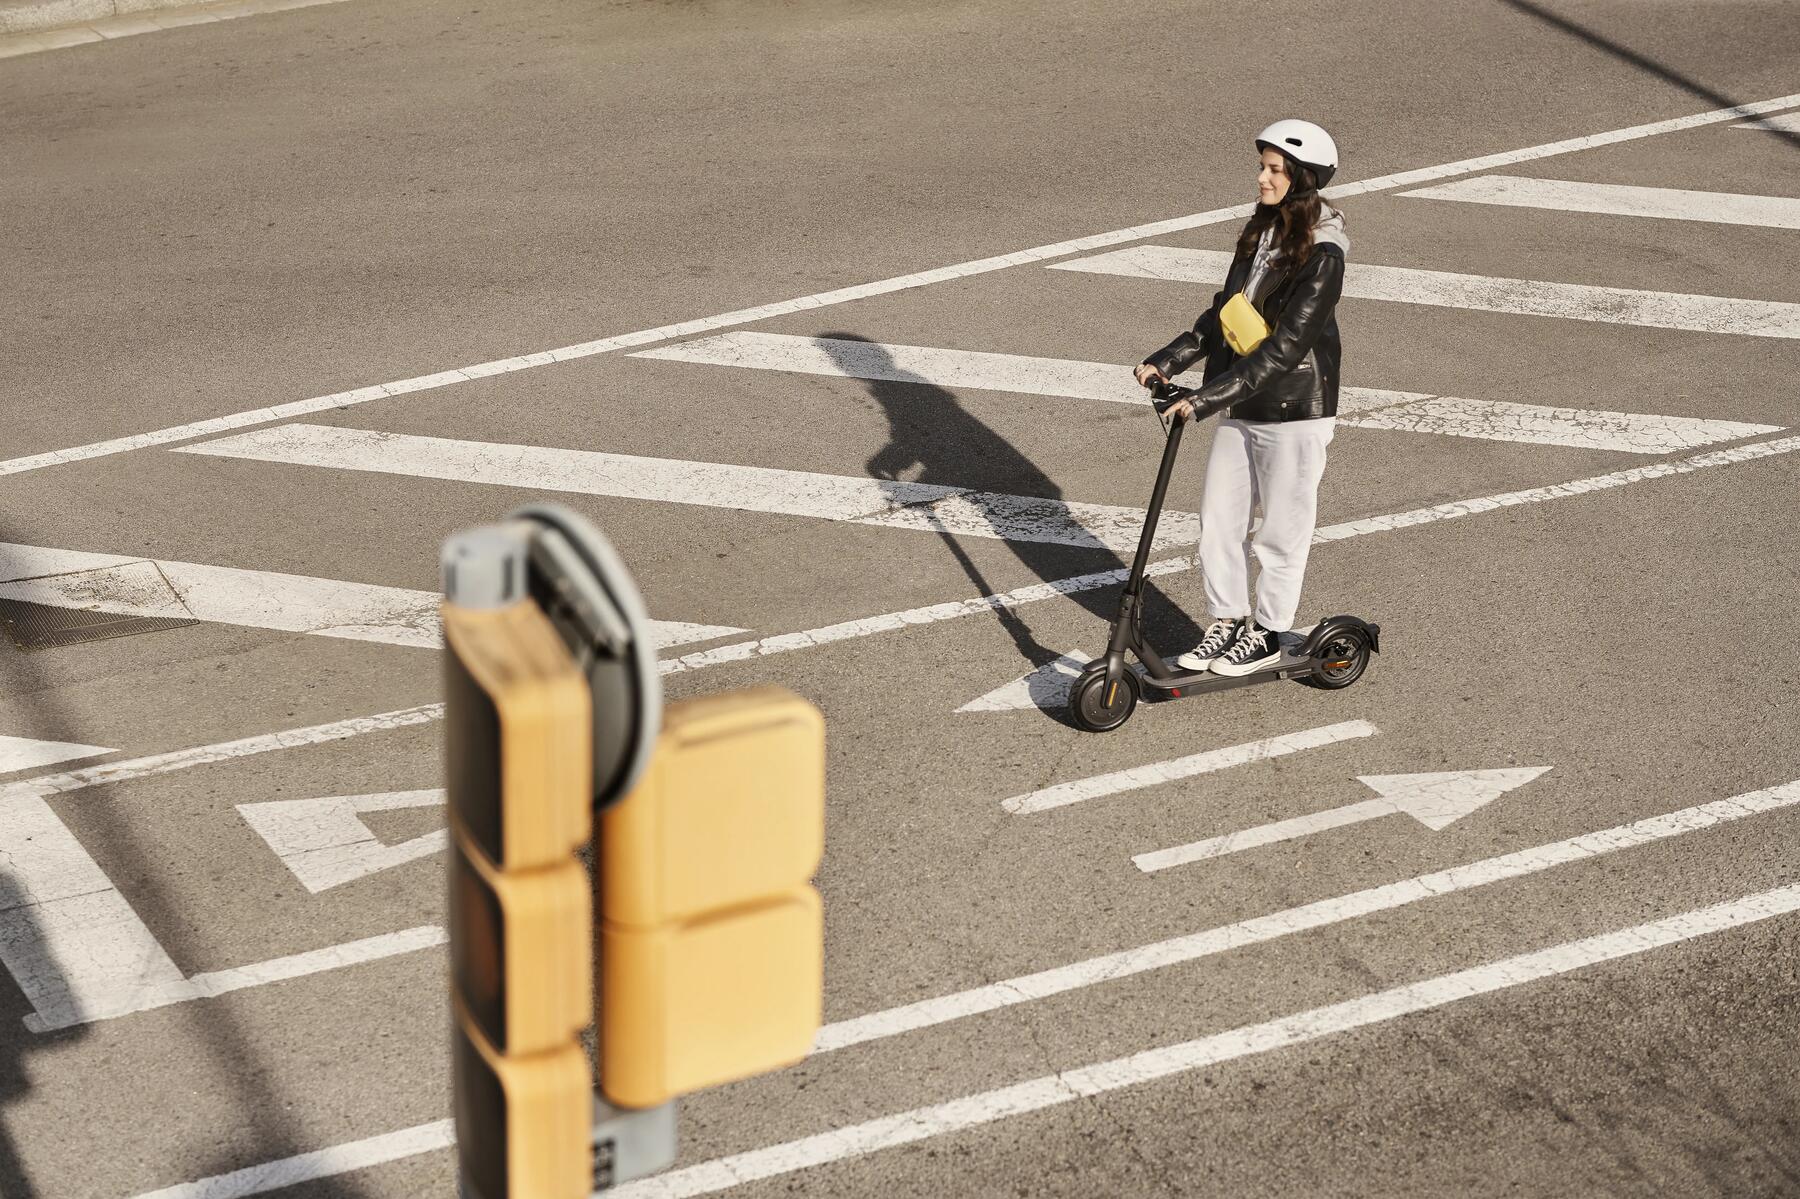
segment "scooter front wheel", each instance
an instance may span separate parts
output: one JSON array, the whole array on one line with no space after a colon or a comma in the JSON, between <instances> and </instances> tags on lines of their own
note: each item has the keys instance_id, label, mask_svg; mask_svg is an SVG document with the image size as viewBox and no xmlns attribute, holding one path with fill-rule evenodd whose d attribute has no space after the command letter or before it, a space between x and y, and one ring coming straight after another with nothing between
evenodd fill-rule
<instances>
[{"instance_id":1,"label":"scooter front wheel","mask_svg":"<svg viewBox=\"0 0 1800 1199\"><path fill-rule=\"evenodd\" d=\"M1086 671L1080 676L1071 692L1070 711L1074 722L1083 730L1097 732L1111 731L1123 725L1131 716L1140 697L1138 679L1133 671L1126 669L1116 683L1108 684L1103 666L1099 669Z\"/></svg>"}]
</instances>

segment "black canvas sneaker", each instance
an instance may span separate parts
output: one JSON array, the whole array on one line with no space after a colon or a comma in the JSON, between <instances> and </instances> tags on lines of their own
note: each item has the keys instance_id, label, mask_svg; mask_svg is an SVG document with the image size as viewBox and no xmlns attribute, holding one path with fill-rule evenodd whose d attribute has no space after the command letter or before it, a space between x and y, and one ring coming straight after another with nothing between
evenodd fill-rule
<instances>
[{"instance_id":1,"label":"black canvas sneaker","mask_svg":"<svg viewBox=\"0 0 1800 1199\"><path fill-rule=\"evenodd\" d=\"M1230 676L1240 676L1278 665L1282 656L1277 633L1263 628L1253 621L1248 621L1227 650L1213 660L1211 668L1214 673Z\"/></svg>"},{"instance_id":2,"label":"black canvas sneaker","mask_svg":"<svg viewBox=\"0 0 1800 1199\"><path fill-rule=\"evenodd\" d=\"M1235 639L1243 622L1239 619L1221 619L1213 621L1207 628L1202 642L1193 650L1178 657L1175 661L1176 667L1195 672L1206 671L1209 666Z\"/></svg>"}]
</instances>

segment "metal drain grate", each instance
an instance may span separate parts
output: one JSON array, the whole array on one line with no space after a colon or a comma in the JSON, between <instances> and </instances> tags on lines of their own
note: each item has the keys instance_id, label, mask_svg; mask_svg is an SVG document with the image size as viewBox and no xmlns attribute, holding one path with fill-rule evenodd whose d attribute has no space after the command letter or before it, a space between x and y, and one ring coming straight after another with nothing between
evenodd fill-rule
<instances>
[{"instance_id":1,"label":"metal drain grate","mask_svg":"<svg viewBox=\"0 0 1800 1199\"><path fill-rule=\"evenodd\" d=\"M0 622L13 642L22 650L46 649L191 626L200 623L192 618L139 616L51 606L12 599L0 599Z\"/></svg>"}]
</instances>

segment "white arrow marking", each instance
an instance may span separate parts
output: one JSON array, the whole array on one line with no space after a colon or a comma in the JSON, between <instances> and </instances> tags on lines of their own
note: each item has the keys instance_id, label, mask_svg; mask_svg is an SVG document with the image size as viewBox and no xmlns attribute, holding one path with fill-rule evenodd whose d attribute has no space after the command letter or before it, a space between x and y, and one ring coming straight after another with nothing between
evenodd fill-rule
<instances>
[{"instance_id":1,"label":"white arrow marking","mask_svg":"<svg viewBox=\"0 0 1800 1199\"><path fill-rule=\"evenodd\" d=\"M440 829L395 845L384 845L359 818L357 813L436 806L445 802L442 789L242 804L237 808L247 822L260 835L312 894L440 851L447 847L447 832Z\"/></svg>"},{"instance_id":2,"label":"white arrow marking","mask_svg":"<svg viewBox=\"0 0 1800 1199\"><path fill-rule=\"evenodd\" d=\"M1133 857L1133 862L1145 873L1229 854L1402 812L1409 814L1433 830L1438 831L1551 768L1541 767L1359 777L1383 797Z\"/></svg>"},{"instance_id":3,"label":"white arrow marking","mask_svg":"<svg viewBox=\"0 0 1800 1199\"><path fill-rule=\"evenodd\" d=\"M0 736L0 773L8 773L75 759L93 757L114 753L112 749L91 745L38 740L20 737Z\"/></svg>"},{"instance_id":4,"label":"white arrow marking","mask_svg":"<svg viewBox=\"0 0 1800 1199\"><path fill-rule=\"evenodd\" d=\"M1011 711L1035 707L1049 710L1067 704L1073 681L1092 657L1082 651L1074 650L1046 664L963 705L956 712L995 711Z\"/></svg>"}]
</instances>

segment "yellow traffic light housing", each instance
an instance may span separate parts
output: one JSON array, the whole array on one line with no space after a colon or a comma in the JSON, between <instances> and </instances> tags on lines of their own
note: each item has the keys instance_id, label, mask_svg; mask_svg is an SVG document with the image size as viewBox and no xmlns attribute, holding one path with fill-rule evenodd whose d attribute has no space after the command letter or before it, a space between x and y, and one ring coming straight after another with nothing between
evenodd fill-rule
<instances>
[{"instance_id":1,"label":"yellow traffic light housing","mask_svg":"<svg viewBox=\"0 0 1800 1199\"><path fill-rule=\"evenodd\" d=\"M824 721L816 707L779 688L761 688L671 704L664 714L662 735L642 782L624 801L603 813L596 877L600 901L601 998L599 1024L601 1090L615 1104L648 1108L690 1091L786 1066L805 1056L819 1025L822 999L822 908L810 881L823 851Z\"/></svg>"},{"instance_id":2,"label":"yellow traffic light housing","mask_svg":"<svg viewBox=\"0 0 1800 1199\"><path fill-rule=\"evenodd\" d=\"M586 873L576 856L591 832L590 701L585 678L539 604L522 595L498 608L480 609L444 604L451 847L450 888L456 1113L464 1179L481 1198L587 1196L592 1185L592 1080L579 1035L591 1016L591 901Z\"/></svg>"}]
</instances>

